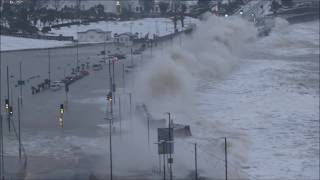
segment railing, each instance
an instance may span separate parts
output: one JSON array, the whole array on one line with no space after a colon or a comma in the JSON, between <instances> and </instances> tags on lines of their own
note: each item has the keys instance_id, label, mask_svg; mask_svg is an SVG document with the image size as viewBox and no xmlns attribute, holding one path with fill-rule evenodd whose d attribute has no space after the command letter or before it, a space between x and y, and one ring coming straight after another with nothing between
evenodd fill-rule
<instances>
[{"instance_id":1,"label":"railing","mask_svg":"<svg viewBox=\"0 0 320 180\"><path fill-rule=\"evenodd\" d=\"M73 36L61 36L63 35L57 36L51 36L35 34L16 33L1 33L1 35L6 35L16 37L30 38L35 39L51 40L64 41L74 41L74 40Z\"/></svg>"}]
</instances>

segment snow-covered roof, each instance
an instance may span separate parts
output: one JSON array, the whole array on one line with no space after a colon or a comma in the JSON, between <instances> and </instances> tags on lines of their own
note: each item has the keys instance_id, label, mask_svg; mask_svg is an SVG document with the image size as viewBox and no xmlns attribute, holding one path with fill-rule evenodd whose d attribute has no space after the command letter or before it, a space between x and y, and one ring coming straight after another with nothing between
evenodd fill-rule
<instances>
[{"instance_id":1,"label":"snow-covered roof","mask_svg":"<svg viewBox=\"0 0 320 180\"><path fill-rule=\"evenodd\" d=\"M124 32L126 33L116 34L115 33L115 37L117 37L125 35L130 37L134 37L135 35L129 32Z\"/></svg>"},{"instance_id":2,"label":"snow-covered roof","mask_svg":"<svg viewBox=\"0 0 320 180\"><path fill-rule=\"evenodd\" d=\"M77 32L80 33L88 33L89 31L93 31L97 33L109 33L107 32L111 33L111 31L104 31L100 29L88 29L88 30L81 32Z\"/></svg>"}]
</instances>

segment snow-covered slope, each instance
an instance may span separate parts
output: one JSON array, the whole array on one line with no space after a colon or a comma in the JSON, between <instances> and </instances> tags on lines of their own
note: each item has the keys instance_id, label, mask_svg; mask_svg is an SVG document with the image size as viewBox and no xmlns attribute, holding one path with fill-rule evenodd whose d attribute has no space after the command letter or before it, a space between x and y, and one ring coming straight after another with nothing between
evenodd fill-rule
<instances>
[{"instance_id":1,"label":"snow-covered slope","mask_svg":"<svg viewBox=\"0 0 320 180\"><path fill-rule=\"evenodd\" d=\"M69 45L73 42L64 41L44 40L35 39L25 38L16 37L6 36L2 36L2 34L0 38L1 46L1 51L13 50L32 49L42 48L59 47Z\"/></svg>"}]
</instances>

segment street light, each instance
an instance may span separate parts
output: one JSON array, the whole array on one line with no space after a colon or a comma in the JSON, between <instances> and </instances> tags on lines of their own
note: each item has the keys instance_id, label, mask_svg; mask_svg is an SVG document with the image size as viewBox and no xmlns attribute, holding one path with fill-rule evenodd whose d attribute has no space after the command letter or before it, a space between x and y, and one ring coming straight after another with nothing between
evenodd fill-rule
<instances>
[{"instance_id":1,"label":"street light","mask_svg":"<svg viewBox=\"0 0 320 180\"><path fill-rule=\"evenodd\" d=\"M107 96L107 100L110 102L112 102L112 92L110 91Z\"/></svg>"}]
</instances>

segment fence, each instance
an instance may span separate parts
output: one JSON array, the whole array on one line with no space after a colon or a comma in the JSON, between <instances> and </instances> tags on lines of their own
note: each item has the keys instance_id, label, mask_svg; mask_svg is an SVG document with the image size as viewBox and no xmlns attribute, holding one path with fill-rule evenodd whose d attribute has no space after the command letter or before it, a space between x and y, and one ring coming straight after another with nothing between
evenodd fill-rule
<instances>
[{"instance_id":1,"label":"fence","mask_svg":"<svg viewBox=\"0 0 320 180\"><path fill-rule=\"evenodd\" d=\"M73 36L61 36L63 35L55 36L51 36L35 34L31 34L17 33L2 33L2 35L5 35L17 37L29 38L36 39L52 40L63 41L74 41L74 40Z\"/></svg>"}]
</instances>

